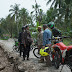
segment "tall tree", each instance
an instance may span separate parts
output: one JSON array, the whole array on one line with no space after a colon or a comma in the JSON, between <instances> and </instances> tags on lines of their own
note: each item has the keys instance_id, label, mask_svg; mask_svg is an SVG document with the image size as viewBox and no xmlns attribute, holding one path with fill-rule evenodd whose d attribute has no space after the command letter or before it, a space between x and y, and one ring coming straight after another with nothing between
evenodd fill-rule
<instances>
[{"instance_id":1,"label":"tall tree","mask_svg":"<svg viewBox=\"0 0 72 72\"><path fill-rule=\"evenodd\" d=\"M8 27L6 27L12 39L13 35L14 27L13 29L14 26L14 21L15 23L14 19L15 19L13 15L11 18L11 15L8 15L6 18L6 26Z\"/></svg>"},{"instance_id":2,"label":"tall tree","mask_svg":"<svg viewBox=\"0 0 72 72\"><path fill-rule=\"evenodd\" d=\"M53 7L55 8L61 8L64 2L64 0L48 0L47 5L50 3L51 3L51 7L55 6Z\"/></svg>"},{"instance_id":3,"label":"tall tree","mask_svg":"<svg viewBox=\"0 0 72 72\"><path fill-rule=\"evenodd\" d=\"M31 14L35 13L35 18L37 23L38 12L39 14L39 9L40 5L37 4L36 0L35 1L35 5L32 5L33 10L34 9L31 13Z\"/></svg>"},{"instance_id":4,"label":"tall tree","mask_svg":"<svg viewBox=\"0 0 72 72\"><path fill-rule=\"evenodd\" d=\"M71 21L72 17L71 19L72 13L72 0L67 1L69 0L48 0L47 4L51 3L52 1L51 7L54 6L55 10L54 16L55 15L57 17L56 21L60 28L60 26L62 27L62 26L66 29L63 30L68 31L70 26L71 26ZM60 25L60 24L61 24L61 25Z\"/></svg>"},{"instance_id":5,"label":"tall tree","mask_svg":"<svg viewBox=\"0 0 72 72\"><path fill-rule=\"evenodd\" d=\"M38 17L39 25L41 25L41 23L44 13L43 15L43 10L41 9L39 9L39 13Z\"/></svg>"},{"instance_id":6,"label":"tall tree","mask_svg":"<svg viewBox=\"0 0 72 72\"><path fill-rule=\"evenodd\" d=\"M5 33L7 29L6 28L6 20L3 18L1 18L0 21L0 37L2 37L4 33Z\"/></svg>"},{"instance_id":7,"label":"tall tree","mask_svg":"<svg viewBox=\"0 0 72 72\"><path fill-rule=\"evenodd\" d=\"M11 15L8 15L5 19L1 19L1 26L0 26L3 33L4 34L9 34L12 38L13 36L13 31L15 31L13 27L14 27L14 22L15 22L14 20L14 16L11 17Z\"/></svg>"},{"instance_id":8,"label":"tall tree","mask_svg":"<svg viewBox=\"0 0 72 72\"><path fill-rule=\"evenodd\" d=\"M29 24L30 18L29 13L28 15L27 9L23 8L18 12L20 13L20 17L22 25L22 26L28 24Z\"/></svg>"},{"instance_id":9,"label":"tall tree","mask_svg":"<svg viewBox=\"0 0 72 72\"><path fill-rule=\"evenodd\" d=\"M11 12L12 16L15 16L15 21L17 25L17 31L19 35L18 23L17 22L19 15L19 8L20 4L16 4L13 6L14 5L9 6L12 8L9 10Z\"/></svg>"},{"instance_id":10,"label":"tall tree","mask_svg":"<svg viewBox=\"0 0 72 72\"><path fill-rule=\"evenodd\" d=\"M51 9L47 10L46 15L46 23L50 23L49 22L54 20L55 19L54 10L53 8L49 8Z\"/></svg>"}]
</instances>

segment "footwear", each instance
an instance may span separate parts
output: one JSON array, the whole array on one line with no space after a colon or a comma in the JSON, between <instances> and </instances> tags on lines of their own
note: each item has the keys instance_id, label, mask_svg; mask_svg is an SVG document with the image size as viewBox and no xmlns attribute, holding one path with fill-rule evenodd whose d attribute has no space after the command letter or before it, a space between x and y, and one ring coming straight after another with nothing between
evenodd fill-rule
<instances>
[{"instance_id":1,"label":"footwear","mask_svg":"<svg viewBox=\"0 0 72 72\"><path fill-rule=\"evenodd\" d=\"M24 57L22 61L26 60L25 59Z\"/></svg>"},{"instance_id":2,"label":"footwear","mask_svg":"<svg viewBox=\"0 0 72 72\"><path fill-rule=\"evenodd\" d=\"M44 59L41 59L37 62L40 63L44 63Z\"/></svg>"},{"instance_id":3,"label":"footwear","mask_svg":"<svg viewBox=\"0 0 72 72\"><path fill-rule=\"evenodd\" d=\"M29 60L29 58L26 59Z\"/></svg>"},{"instance_id":4,"label":"footwear","mask_svg":"<svg viewBox=\"0 0 72 72\"><path fill-rule=\"evenodd\" d=\"M51 63L54 67L54 61L51 61Z\"/></svg>"},{"instance_id":5,"label":"footwear","mask_svg":"<svg viewBox=\"0 0 72 72\"><path fill-rule=\"evenodd\" d=\"M20 55L19 55L20 57L22 56Z\"/></svg>"}]
</instances>

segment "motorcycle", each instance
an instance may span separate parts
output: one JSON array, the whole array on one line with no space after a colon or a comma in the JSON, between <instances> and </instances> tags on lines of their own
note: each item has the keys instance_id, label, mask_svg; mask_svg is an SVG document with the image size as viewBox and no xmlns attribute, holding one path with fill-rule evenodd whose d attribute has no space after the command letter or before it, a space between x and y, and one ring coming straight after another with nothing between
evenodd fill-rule
<instances>
[{"instance_id":1,"label":"motorcycle","mask_svg":"<svg viewBox=\"0 0 72 72\"><path fill-rule=\"evenodd\" d=\"M72 45L70 46L66 46L62 41L63 38L70 38L68 37L55 37L51 39L49 39L53 41L53 43L52 47L53 51L51 52L52 56L52 61L54 64L57 70L59 68L60 64L65 65L65 64L69 66L71 70L71 72L72 72Z\"/></svg>"}]
</instances>

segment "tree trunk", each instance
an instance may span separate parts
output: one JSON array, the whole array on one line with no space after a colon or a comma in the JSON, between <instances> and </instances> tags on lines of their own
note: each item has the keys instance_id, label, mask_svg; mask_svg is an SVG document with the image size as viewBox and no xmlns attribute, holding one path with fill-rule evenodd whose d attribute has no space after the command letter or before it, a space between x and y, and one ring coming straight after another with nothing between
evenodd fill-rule
<instances>
[{"instance_id":1,"label":"tree trunk","mask_svg":"<svg viewBox=\"0 0 72 72\"><path fill-rule=\"evenodd\" d=\"M12 37L12 31L11 33L11 39Z\"/></svg>"},{"instance_id":2,"label":"tree trunk","mask_svg":"<svg viewBox=\"0 0 72 72\"><path fill-rule=\"evenodd\" d=\"M17 16L16 14L16 19L17 31L17 35L18 37L19 32L17 20Z\"/></svg>"}]
</instances>

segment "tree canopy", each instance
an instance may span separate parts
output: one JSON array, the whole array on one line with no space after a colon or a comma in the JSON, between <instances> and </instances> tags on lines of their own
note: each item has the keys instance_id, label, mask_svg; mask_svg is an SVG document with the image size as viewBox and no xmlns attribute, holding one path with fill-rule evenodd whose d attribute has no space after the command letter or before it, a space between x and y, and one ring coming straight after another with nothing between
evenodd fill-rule
<instances>
[{"instance_id":1,"label":"tree canopy","mask_svg":"<svg viewBox=\"0 0 72 72\"><path fill-rule=\"evenodd\" d=\"M0 32L1 36L0 37L3 37L4 34L8 34L10 38L11 37L18 37L19 32L21 32L21 30L22 26L29 25L30 27L30 31L33 32L37 32L37 29L38 25L41 25L49 23L50 21L54 21L55 22L55 26L60 29L63 33L64 35L64 33L71 36L72 38L72 2L71 0L67 1L69 0L47 0L49 1L45 4L48 5L51 3L52 3L50 7L46 12L46 13L39 7L41 7L36 1L36 0L35 1L35 5L32 5L32 9L33 9L30 14L27 9L23 8L20 9L20 4L11 5L10 7L12 8L9 10L10 14L7 14L9 15L5 18L1 18L0 21Z\"/></svg>"}]
</instances>

